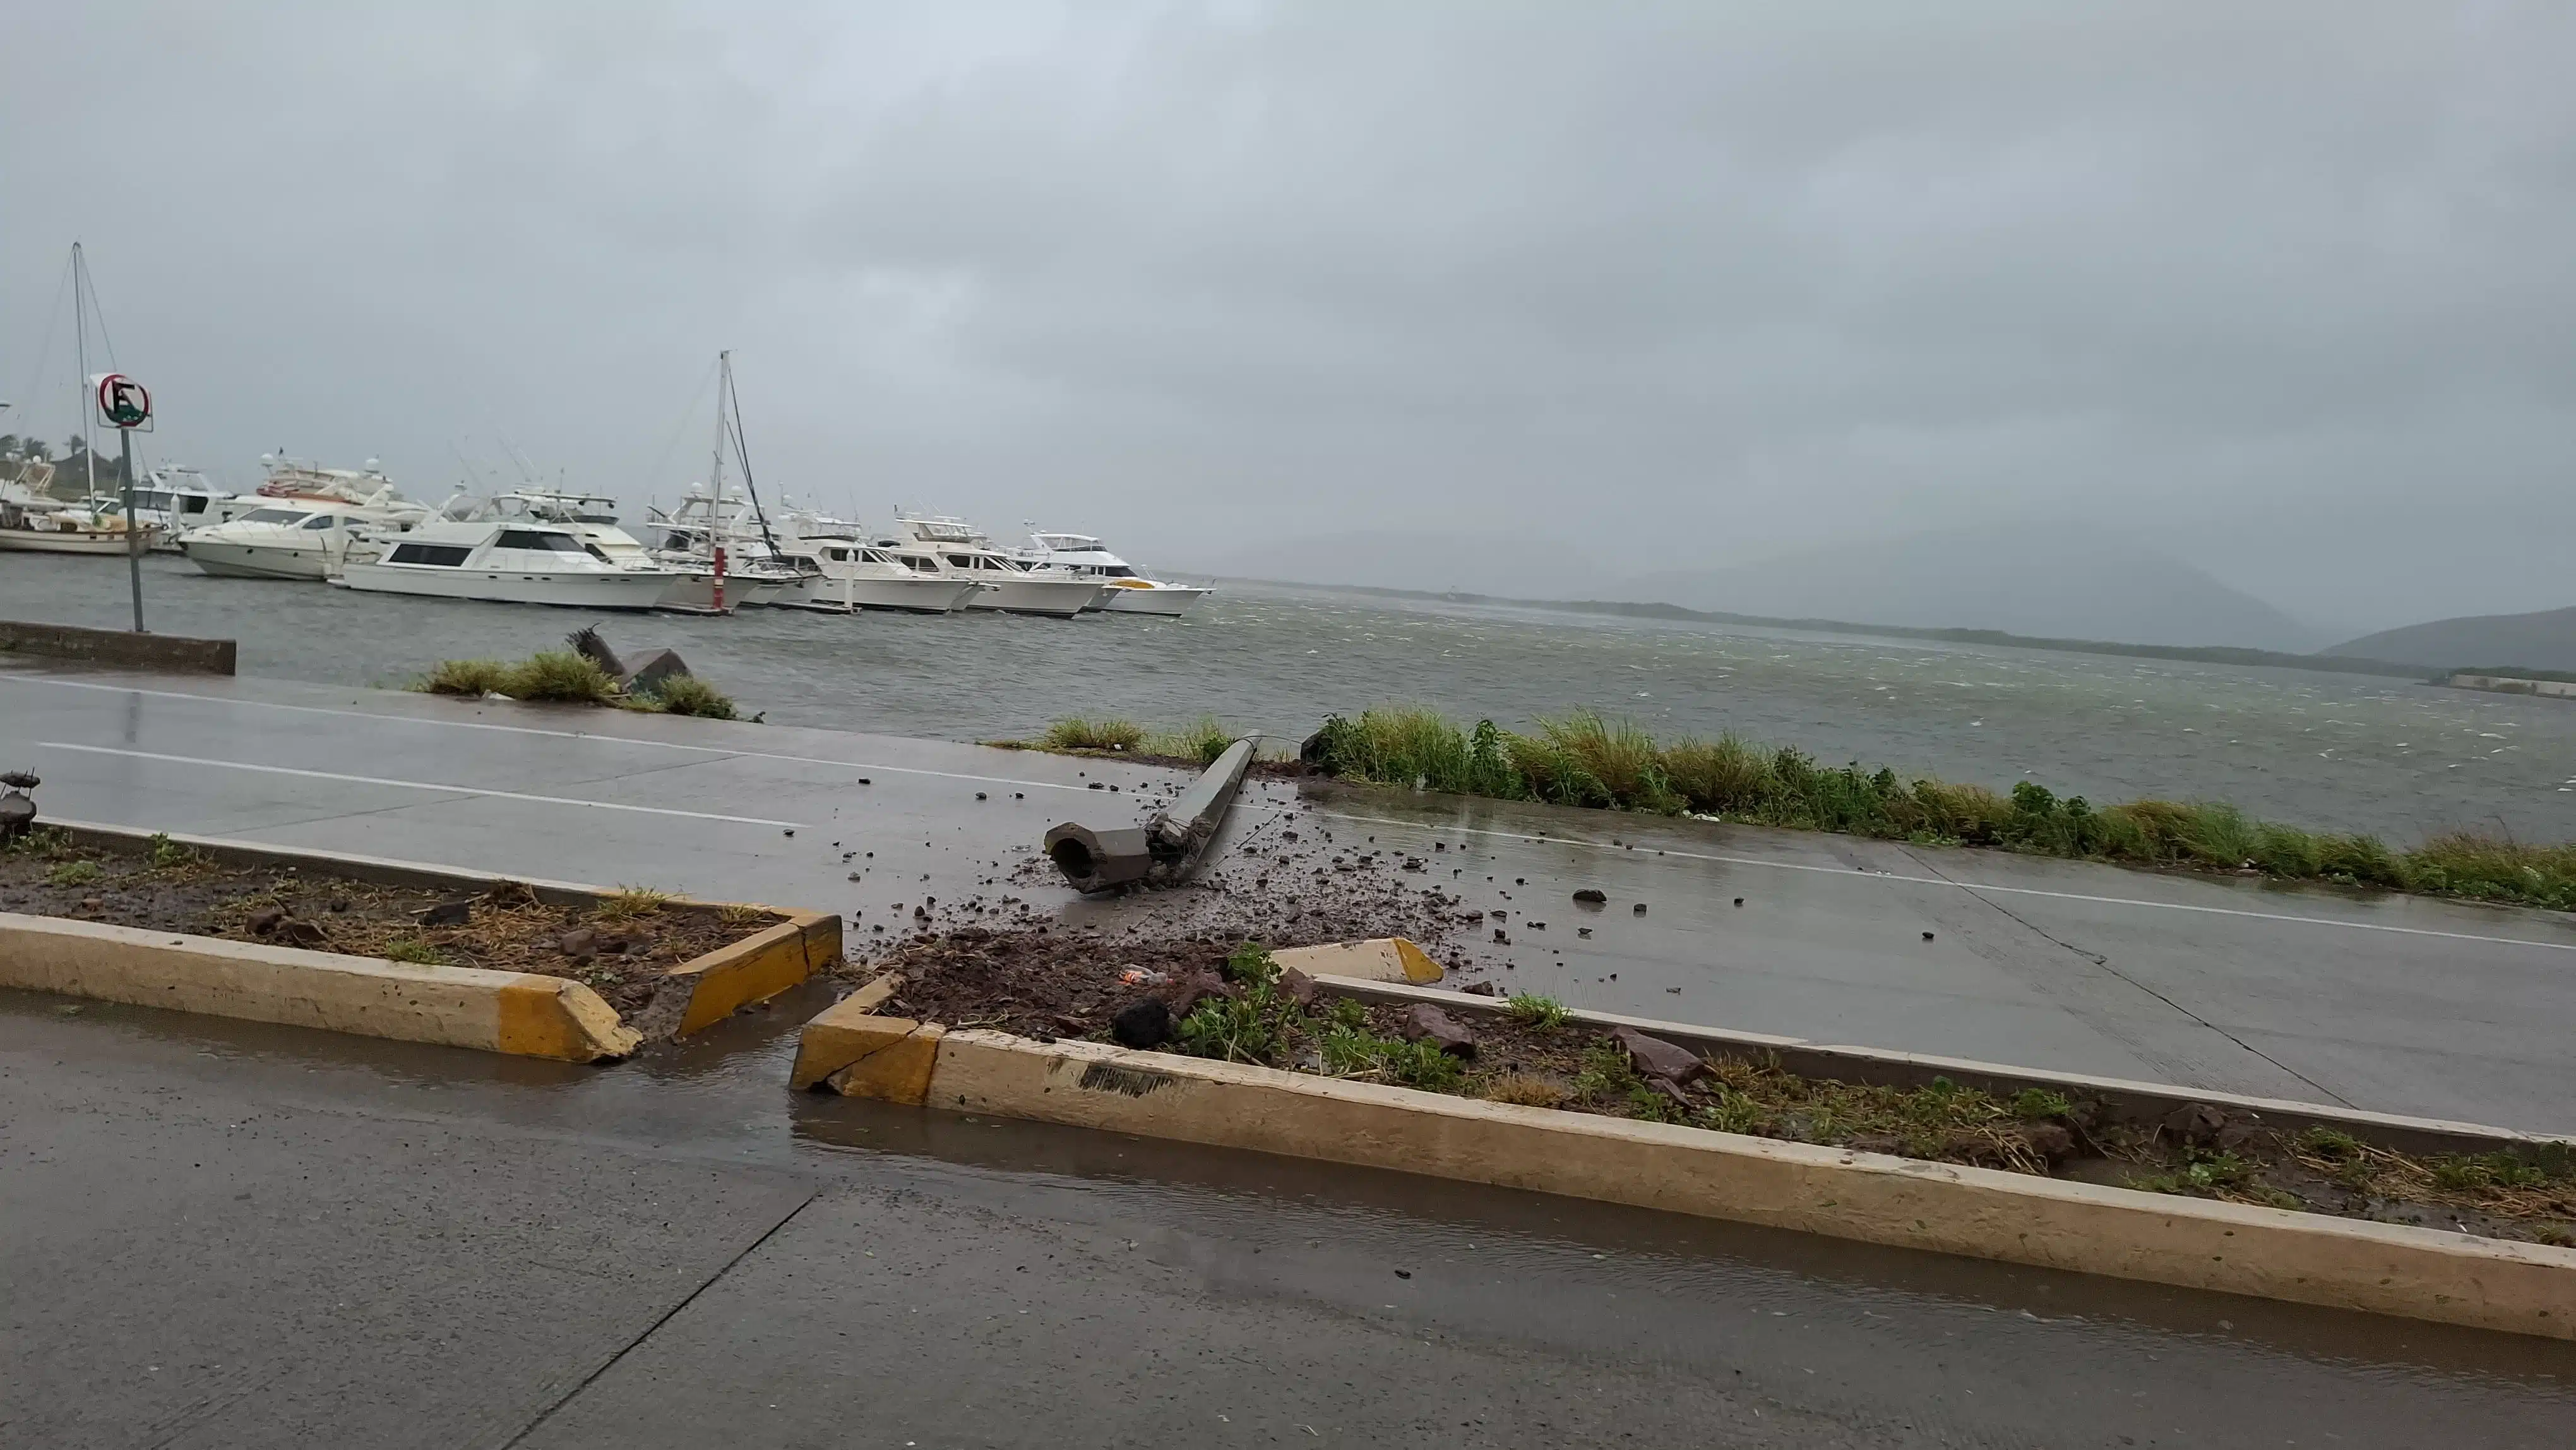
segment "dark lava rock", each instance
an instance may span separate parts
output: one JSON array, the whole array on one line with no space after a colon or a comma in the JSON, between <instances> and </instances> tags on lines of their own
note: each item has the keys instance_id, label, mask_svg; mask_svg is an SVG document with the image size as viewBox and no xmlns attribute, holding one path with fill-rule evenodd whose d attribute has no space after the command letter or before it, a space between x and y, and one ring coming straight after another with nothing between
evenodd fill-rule
<instances>
[{"instance_id":1,"label":"dark lava rock","mask_svg":"<svg viewBox=\"0 0 2576 1450\"><path fill-rule=\"evenodd\" d=\"M1590 938L1592 934L1591 928L1587 927L1578 927L1578 936L1582 938Z\"/></svg>"},{"instance_id":2,"label":"dark lava rock","mask_svg":"<svg viewBox=\"0 0 2576 1450\"><path fill-rule=\"evenodd\" d=\"M425 927L451 926L464 925L470 920L472 903L470 899L465 899L435 904L417 913L420 924Z\"/></svg>"},{"instance_id":3,"label":"dark lava rock","mask_svg":"<svg viewBox=\"0 0 2576 1450\"><path fill-rule=\"evenodd\" d=\"M1161 1046L1171 1038L1172 1021L1169 1009L1161 999L1149 997L1128 1005L1113 1016L1110 1029L1112 1038L1121 1045L1137 1049L1149 1049Z\"/></svg>"},{"instance_id":4,"label":"dark lava rock","mask_svg":"<svg viewBox=\"0 0 2576 1450\"><path fill-rule=\"evenodd\" d=\"M275 934L281 940L298 947L315 948L325 944L327 938L322 928L316 923L297 919L289 919L279 924Z\"/></svg>"},{"instance_id":5,"label":"dark lava rock","mask_svg":"<svg viewBox=\"0 0 2576 1450\"><path fill-rule=\"evenodd\" d=\"M1287 967L1282 970L1277 983L1279 992L1300 1006L1311 1006L1317 998L1319 987L1312 977L1295 967Z\"/></svg>"},{"instance_id":6,"label":"dark lava rock","mask_svg":"<svg viewBox=\"0 0 2576 1450\"><path fill-rule=\"evenodd\" d=\"M1745 898L1737 897L1733 899L1733 905L1739 908L1744 905ZM1642 906L1638 909L1642 913Z\"/></svg>"},{"instance_id":7,"label":"dark lava rock","mask_svg":"<svg viewBox=\"0 0 2576 1450\"><path fill-rule=\"evenodd\" d=\"M1457 1057L1473 1057L1476 1051L1476 1037L1471 1030L1435 1006L1420 1003L1404 1012L1399 1025L1400 1035L1408 1042L1430 1041L1444 1052Z\"/></svg>"},{"instance_id":8,"label":"dark lava rock","mask_svg":"<svg viewBox=\"0 0 2576 1450\"><path fill-rule=\"evenodd\" d=\"M593 929L584 927L564 933L558 942L558 949L565 956L579 958L594 957L601 949L599 933Z\"/></svg>"},{"instance_id":9,"label":"dark lava rock","mask_svg":"<svg viewBox=\"0 0 2576 1450\"><path fill-rule=\"evenodd\" d=\"M274 933L287 918L287 912L283 907L269 906L252 913L245 922L246 928L255 935L266 936Z\"/></svg>"},{"instance_id":10,"label":"dark lava rock","mask_svg":"<svg viewBox=\"0 0 2576 1450\"><path fill-rule=\"evenodd\" d=\"M1493 941L1497 944L1509 945L1509 938L1505 930L1497 927L1493 933Z\"/></svg>"},{"instance_id":11,"label":"dark lava rock","mask_svg":"<svg viewBox=\"0 0 2576 1450\"><path fill-rule=\"evenodd\" d=\"M2213 1144L2228 1124L2225 1114L2210 1104L2193 1102L2176 1109L2163 1123L2163 1131L2187 1146L2204 1147Z\"/></svg>"},{"instance_id":12,"label":"dark lava rock","mask_svg":"<svg viewBox=\"0 0 2576 1450\"><path fill-rule=\"evenodd\" d=\"M1922 940L1927 941L1931 941L1935 939L1935 933L1931 931L1927 930L1921 933Z\"/></svg>"},{"instance_id":13,"label":"dark lava rock","mask_svg":"<svg viewBox=\"0 0 2576 1450\"><path fill-rule=\"evenodd\" d=\"M1572 893L1572 900L1578 903L1593 905L1604 905L1607 900L1606 893L1596 889L1587 888L1578 890Z\"/></svg>"},{"instance_id":14,"label":"dark lava rock","mask_svg":"<svg viewBox=\"0 0 2576 1450\"><path fill-rule=\"evenodd\" d=\"M2075 1155L2077 1147L2073 1133L2059 1124L2042 1122L2025 1126L2022 1130L2022 1137L2031 1149L2053 1166L2061 1163Z\"/></svg>"},{"instance_id":15,"label":"dark lava rock","mask_svg":"<svg viewBox=\"0 0 2576 1450\"><path fill-rule=\"evenodd\" d=\"M1632 907L1632 914L1641 916L1647 914L1648 910L1647 903L1639 902ZM1738 905L1742 904L1739 898Z\"/></svg>"},{"instance_id":16,"label":"dark lava rock","mask_svg":"<svg viewBox=\"0 0 2576 1450\"><path fill-rule=\"evenodd\" d=\"M1614 1030L1612 1037L1626 1052L1633 1068L1642 1076L1685 1085L1707 1072L1707 1066L1696 1054L1682 1047L1623 1026Z\"/></svg>"},{"instance_id":17,"label":"dark lava rock","mask_svg":"<svg viewBox=\"0 0 2576 1450\"><path fill-rule=\"evenodd\" d=\"M1175 1020L1185 1017L1205 999L1232 996L1232 989L1219 975L1207 970L1201 969L1179 975L1159 994L1166 1003L1170 1016Z\"/></svg>"},{"instance_id":18,"label":"dark lava rock","mask_svg":"<svg viewBox=\"0 0 2576 1450\"><path fill-rule=\"evenodd\" d=\"M1463 995L1473 995L1490 998L1499 996L1499 988L1493 982L1478 982L1459 988Z\"/></svg>"}]
</instances>

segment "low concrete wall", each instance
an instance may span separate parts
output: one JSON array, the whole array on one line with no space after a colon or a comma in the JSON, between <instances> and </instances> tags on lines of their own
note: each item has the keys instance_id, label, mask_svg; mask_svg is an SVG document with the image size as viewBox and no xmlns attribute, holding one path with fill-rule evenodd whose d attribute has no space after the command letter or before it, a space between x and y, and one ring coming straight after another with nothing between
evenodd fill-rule
<instances>
[{"instance_id":1,"label":"low concrete wall","mask_svg":"<svg viewBox=\"0 0 2576 1450\"><path fill-rule=\"evenodd\" d=\"M2576 1338L2576 1250L2080 1183L1684 1127L1521 1106L1083 1042L1041 1043L983 1029L943 1033L934 1025L848 1013L834 1021L815 1061L800 1060L799 1077L850 1050L861 1054L820 1083L848 1095L1361 1165L1627 1204L1904 1247L2547 1337Z\"/></svg>"},{"instance_id":2,"label":"low concrete wall","mask_svg":"<svg viewBox=\"0 0 2576 1450\"><path fill-rule=\"evenodd\" d=\"M303 949L155 932L88 922L0 913L0 985L201 1014L576 1062L622 1058L642 1041L593 990L575 981L522 973L395 963Z\"/></svg>"},{"instance_id":3,"label":"low concrete wall","mask_svg":"<svg viewBox=\"0 0 2576 1450\"><path fill-rule=\"evenodd\" d=\"M2485 1126L2346 1108L1855 1046L1819 1044L1799 1038L1730 1030L1591 1011L1569 1010L1570 1021L1607 1030L1626 1025L1706 1055L1775 1059L1782 1069L1804 1076L1907 1089L1923 1087L1940 1078L2002 1096L2035 1087L2099 1100L2111 1121L2156 1124L2187 1103L2206 1103L2228 1112L2255 1114L2269 1127L2292 1131L2316 1124L2345 1129L2388 1148L2415 1154L2476 1154L2576 1140ZM1507 1013L1509 1001L1402 983L1349 977L1317 977L1324 992L1380 1004L1432 1003L1458 1017Z\"/></svg>"},{"instance_id":4,"label":"low concrete wall","mask_svg":"<svg viewBox=\"0 0 2576 1450\"><path fill-rule=\"evenodd\" d=\"M155 671L235 675L236 642L32 622L0 620L0 653L19 653Z\"/></svg>"}]
</instances>

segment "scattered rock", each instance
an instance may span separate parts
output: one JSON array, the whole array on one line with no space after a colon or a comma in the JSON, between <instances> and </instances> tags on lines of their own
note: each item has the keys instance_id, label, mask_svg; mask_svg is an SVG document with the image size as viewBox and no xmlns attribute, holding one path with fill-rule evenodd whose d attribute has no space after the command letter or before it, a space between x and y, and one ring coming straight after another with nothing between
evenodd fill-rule
<instances>
[{"instance_id":1,"label":"scattered rock","mask_svg":"<svg viewBox=\"0 0 2576 1450\"><path fill-rule=\"evenodd\" d=\"M287 918L287 912L283 907L269 906L252 913L246 920L245 925L254 935L265 936L273 934Z\"/></svg>"},{"instance_id":2,"label":"scattered rock","mask_svg":"<svg viewBox=\"0 0 2576 1450\"><path fill-rule=\"evenodd\" d=\"M1935 939L1935 932L1926 930L1921 933L1922 940L1927 941L1931 941Z\"/></svg>"},{"instance_id":3,"label":"scattered rock","mask_svg":"<svg viewBox=\"0 0 2576 1450\"><path fill-rule=\"evenodd\" d=\"M1745 898L1741 897L1737 897L1733 899L1733 905L1739 909L1745 904ZM1641 915L1642 913L1642 907L1639 908Z\"/></svg>"},{"instance_id":4,"label":"scattered rock","mask_svg":"<svg viewBox=\"0 0 2576 1450\"><path fill-rule=\"evenodd\" d=\"M1320 991L1313 978L1294 966L1283 969L1277 983L1279 992L1300 1006L1312 1006Z\"/></svg>"},{"instance_id":5,"label":"scattered rock","mask_svg":"<svg viewBox=\"0 0 2576 1450\"><path fill-rule=\"evenodd\" d=\"M2218 1133L2215 1140L2216 1146L2223 1151L2234 1151L2244 1147L2262 1134L2262 1129L2257 1121L2248 1116L2232 1118Z\"/></svg>"},{"instance_id":6,"label":"scattered rock","mask_svg":"<svg viewBox=\"0 0 2576 1450\"><path fill-rule=\"evenodd\" d=\"M102 909L104 905L103 897L88 897L82 899L79 904L81 909L87 911L97 911Z\"/></svg>"},{"instance_id":7,"label":"scattered rock","mask_svg":"<svg viewBox=\"0 0 2576 1450\"><path fill-rule=\"evenodd\" d=\"M1497 944L1510 945L1510 940L1506 931L1497 927L1493 932L1493 941Z\"/></svg>"},{"instance_id":8,"label":"scattered rock","mask_svg":"<svg viewBox=\"0 0 2576 1450\"><path fill-rule=\"evenodd\" d=\"M1478 982L1459 988L1462 994L1491 998L1499 996L1499 988L1493 982Z\"/></svg>"},{"instance_id":9,"label":"scattered rock","mask_svg":"<svg viewBox=\"0 0 2576 1450\"><path fill-rule=\"evenodd\" d=\"M1596 889L1586 888L1572 892L1572 900L1578 903L1593 905L1604 905L1607 900L1606 893Z\"/></svg>"},{"instance_id":10,"label":"scattered rock","mask_svg":"<svg viewBox=\"0 0 2576 1450\"><path fill-rule=\"evenodd\" d=\"M1637 902L1632 908L1632 914L1640 916L1647 914L1648 910L1647 904L1643 902Z\"/></svg>"},{"instance_id":11,"label":"scattered rock","mask_svg":"<svg viewBox=\"0 0 2576 1450\"><path fill-rule=\"evenodd\" d=\"M1590 938L1592 934L1592 929L1588 927L1578 927L1578 936L1581 938Z\"/></svg>"},{"instance_id":12,"label":"scattered rock","mask_svg":"<svg viewBox=\"0 0 2576 1450\"><path fill-rule=\"evenodd\" d=\"M585 927L566 932L559 938L558 949L565 957L584 958L596 956L601 949L598 931Z\"/></svg>"},{"instance_id":13,"label":"scattered rock","mask_svg":"<svg viewBox=\"0 0 2576 1450\"><path fill-rule=\"evenodd\" d=\"M2225 1114L2215 1107L2206 1103L2192 1102L2179 1108L2169 1115L2162 1125L2163 1131L2187 1146L2204 1147L2212 1145L2228 1124Z\"/></svg>"},{"instance_id":14,"label":"scattered rock","mask_svg":"<svg viewBox=\"0 0 2576 1450\"><path fill-rule=\"evenodd\" d=\"M2042 1122L2026 1125L2022 1130L2022 1137L2030 1148L2052 1166L2059 1164L2074 1156L2077 1150L2076 1139L2067 1128L2056 1123Z\"/></svg>"},{"instance_id":15,"label":"scattered rock","mask_svg":"<svg viewBox=\"0 0 2576 1450\"><path fill-rule=\"evenodd\" d=\"M1442 1051L1456 1057L1473 1057L1476 1051L1476 1037L1472 1031L1435 1006L1420 1004L1407 1010L1400 1021L1399 1034L1408 1042L1431 1041Z\"/></svg>"},{"instance_id":16,"label":"scattered rock","mask_svg":"<svg viewBox=\"0 0 2576 1450\"><path fill-rule=\"evenodd\" d=\"M1707 1065L1697 1054L1677 1045L1624 1026L1614 1029L1613 1038L1626 1052L1633 1068L1644 1077L1663 1080L1677 1085L1689 1083L1707 1072Z\"/></svg>"},{"instance_id":17,"label":"scattered rock","mask_svg":"<svg viewBox=\"0 0 2576 1450\"><path fill-rule=\"evenodd\" d=\"M1162 993L1171 1017L1175 1020L1186 1017L1201 1002L1211 998L1232 996L1232 989L1225 980L1213 972L1202 969L1177 976Z\"/></svg>"},{"instance_id":18,"label":"scattered rock","mask_svg":"<svg viewBox=\"0 0 2576 1450\"><path fill-rule=\"evenodd\" d=\"M280 923L276 929L276 935L281 940L298 947L315 948L324 945L327 939L325 932L318 924L300 919L289 919Z\"/></svg>"},{"instance_id":19,"label":"scattered rock","mask_svg":"<svg viewBox=\"0 0 2576 1450\"><path fill-rule=\"evenodd\" d=\"M984 801L988 798L986 792L979 791L974 794L977 801Z\"/></svg>"},{"instance_id":20,"label":"scattered rock","mask_svg":"<svg viewBox=\"0 0 2576 1450\"><path fill-rule=\"evenodd\" d=\"M418 920L423 927L454 926L467 924L471 917L471 899L438 903L418 913Z\"/></svg>"},{"instance_id":21,"label":"scattered rock","mask_svg":"<svg viewBox=\"0 0 2576 1450\"><path fill-rule=\"evenodd\" d=\"M1172 1020L1168 1007L1158 998L1148 997L1124 1007L1113 1016L1110 1029L1112 1038L1121 1045L1137 1049L1149 1049L1161 1046L1171 1038Z\"/></svg>"}]
</instances>

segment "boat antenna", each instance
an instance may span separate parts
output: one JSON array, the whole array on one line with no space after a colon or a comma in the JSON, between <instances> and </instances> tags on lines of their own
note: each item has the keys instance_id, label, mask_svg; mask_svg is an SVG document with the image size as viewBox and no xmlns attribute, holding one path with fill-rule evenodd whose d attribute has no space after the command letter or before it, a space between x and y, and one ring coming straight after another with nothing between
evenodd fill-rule
<instances>
[{"instance_id":1,"label":"boat antenna","mask_svg":"<svg viewBox=\"0 0 2576 1450\"><path fill-rule=\"evenodd\" d=\"M91 438L86 341L85 279L86 269L82 244L76 240L72 245L72 287L75 312L76 406L75 417L79 420L86 474L85 497L96 495L96 448Z\"/></svg>"},{"instance_id":2,"label":"boat antenna","mask_svg":"<svg viewBox=\"0 0 2576 1450\"><path fill-rule=\"evenodd\" d=\"M730 350L719 354L720 374L719 424L720 443L726 432L726 418L730 414L730 435L763 540L772 558L783 557L759 499L743 436L738 397L730 364ZM721 445L718 454L719 467L722 458Z\"/></svg>"}]
</instances>

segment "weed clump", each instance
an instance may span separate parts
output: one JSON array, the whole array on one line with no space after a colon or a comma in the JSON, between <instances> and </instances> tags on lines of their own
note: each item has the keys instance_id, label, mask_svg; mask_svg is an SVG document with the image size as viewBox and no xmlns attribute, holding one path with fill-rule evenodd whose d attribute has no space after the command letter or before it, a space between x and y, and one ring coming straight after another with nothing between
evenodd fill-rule
<instances>
[{"instance_id":1,"label":"weed clump","mask_svg":"<svg viewBox=\"0 0 2576 1450\"><path fill-rule=\"evenodd\" d=\"M1041 748L1062 751L1106 751L1123 753L1134 752L1145 738L1144 729L1132 721L1110 718L1096 720L1078 716L1064 718L1051 723L1038 742Z\"/></svg>"},{"instance_id":2,"label":"weed clump","mask_svg":"<svg viewBox=\"0 0 2576 1450\"><path fill-rule=\"evenodd\" d=\"M501 662L489 660L450 660L440 662L430 673L416 681L411 687L418 692L478 698L489 693L509 693L505 687L510 678L512 667Z\"/></svg>"},{"instance_id":3,"label":"weed clump","mask_svg":"<svg viewBox=\"0 0 2576 1450\"><path fill-rule=\"evenodd\" d=\"M674 715L723 720L738 719L735 702L706 682L693 676L674 674L659 680L647 690L636 693L628 702L634 707Z\"/></svg>"}]
</instances>

